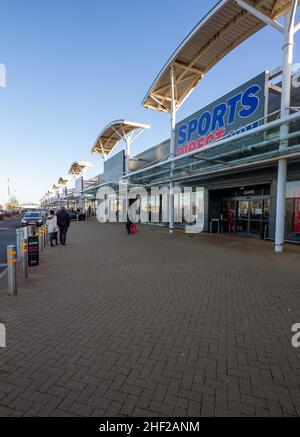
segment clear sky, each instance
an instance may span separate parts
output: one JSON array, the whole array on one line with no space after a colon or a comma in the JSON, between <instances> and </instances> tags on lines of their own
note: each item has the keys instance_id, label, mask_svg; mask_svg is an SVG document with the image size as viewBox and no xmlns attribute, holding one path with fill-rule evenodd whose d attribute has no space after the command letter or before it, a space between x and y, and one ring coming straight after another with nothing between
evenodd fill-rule
<instances>
[{"instance_id":1,"label":"clear sky","mask_svg":"<svg viewBox=\"0 0 300 437\"><path fill-rule=\"evenodd\" d=\"M7 78L7 88L0 88L0 203L7 201L7 178L10 178L11 191L21 202L38 201L60 176L65 175L74 160L90 161L96 166L87 173L92 177L101 171L101 159L90 154L91 146L102 128L110 121L121 118L151 124L152 129L141 136L133 148L134 154L169 137L169 115L145 109L141 106L141 101L157 74L172 53L208 10L216 4L217 0L185 0L181 2L170 0L3 0L1 4L0 23L0 62L6 66ZM266 28L240 46L209 72L177 114L180 120L266 69L272 69L281 64L282 35L270 28ZM300 62L299 33L296 37L294 62Z\"/></svg>"}]
</instances>

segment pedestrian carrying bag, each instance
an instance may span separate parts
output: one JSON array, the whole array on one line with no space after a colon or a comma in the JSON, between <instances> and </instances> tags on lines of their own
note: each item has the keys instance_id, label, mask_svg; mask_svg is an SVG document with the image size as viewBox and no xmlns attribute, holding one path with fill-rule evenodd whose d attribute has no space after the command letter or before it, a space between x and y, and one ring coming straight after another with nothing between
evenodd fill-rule
<instances>
[{"instance_id":1,"label":"pedestrian carrying bag","mask_svg":"<svg viewBox=\"0 0 300 437\"><path fill-rule=\"evenodd\" d=\"M133 234L137 233L138 231L137 232L137 228L136 224L131 224L130 227L130 233Z\"/></svg>"}]
</instances>

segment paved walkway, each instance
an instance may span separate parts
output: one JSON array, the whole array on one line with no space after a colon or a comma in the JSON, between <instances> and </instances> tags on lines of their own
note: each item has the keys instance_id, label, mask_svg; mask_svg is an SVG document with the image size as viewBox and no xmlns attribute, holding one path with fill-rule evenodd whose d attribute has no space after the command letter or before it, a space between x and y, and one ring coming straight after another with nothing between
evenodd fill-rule
<instances>
[{"instance_id":1,"label":"paved walkway","mask_svg":"<svg viewBox=\"0 0 300 437\"><path fill-rule=\"evenodd\" d=\"M300 350L291 346L291 325L300 321L300 248L291 245L283 256L274 255L272 244L254 240L204 235L188 236L180 232L170 236L163 230L140 226L138 235L127 237L122 226L114 224L101 225L96 222L72 223L67 247L47 248L40 266L30 270L30 279L20 284L18 296L12 297L0 292L0 322L7 324L7 349L0 349L0 416L207 416L222 415L231 416L300 415Z\"/></svg>"}]
</instances>

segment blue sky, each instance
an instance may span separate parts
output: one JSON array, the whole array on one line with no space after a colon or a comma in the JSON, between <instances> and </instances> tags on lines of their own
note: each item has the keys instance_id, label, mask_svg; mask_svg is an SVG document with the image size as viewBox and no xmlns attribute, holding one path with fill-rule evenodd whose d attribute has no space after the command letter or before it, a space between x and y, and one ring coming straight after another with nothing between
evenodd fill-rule
<instances>
[{"instance_id":1,"label":"blue sky","mask_svg":"<svg viewBox=\"0 0 300 437\"><path fill-rule=\"evenodd\" d=\"M95 166L89 171L88 176L92 176L100 172L102 166L101 159L90 154L91 147L100 130L112 120L122 118L151 124L152 128L139 138L132 148L134 154L169 137L169 115L145 109L141 106L142 99L161 68L175 49L209 9L216 4L216 0L174 2L174 0L110 0L4 0L1 5L0 24L0 62L6 66L7 76L7 87L0 90L0 203L7 201L7 177L11 182L11 190L22 202L39 200L60 176L67 174L70 164L75 160L91 161ZM213 68L178 112L178 119L183 118L221 96L266 69L272 69L281 64L282 35L270 28L266 28L240 46ZM300 62L299 37L297 33L294 62Z\"/></svg>"}]
</instances>

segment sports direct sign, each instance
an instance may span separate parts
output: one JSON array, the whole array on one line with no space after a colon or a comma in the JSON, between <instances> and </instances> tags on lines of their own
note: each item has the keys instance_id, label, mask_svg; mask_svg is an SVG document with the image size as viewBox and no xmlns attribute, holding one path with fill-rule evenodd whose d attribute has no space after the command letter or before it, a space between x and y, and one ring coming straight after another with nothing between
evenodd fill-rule
<instances>
[{"instance_id":1,"label":"sports direct sign","mask_svg":"<svg viewBox=\"0 0 300 437\"><path fill-rule=\"evenodd\" d=\"M199 149L223 138L229 135L234 135L255 128L264 121L256 121L264 118L265 102L265 92L266 74L264 72L221 98L178 123L175 130L176 152L177 156Z\"/></svg>"}]
</instances>

